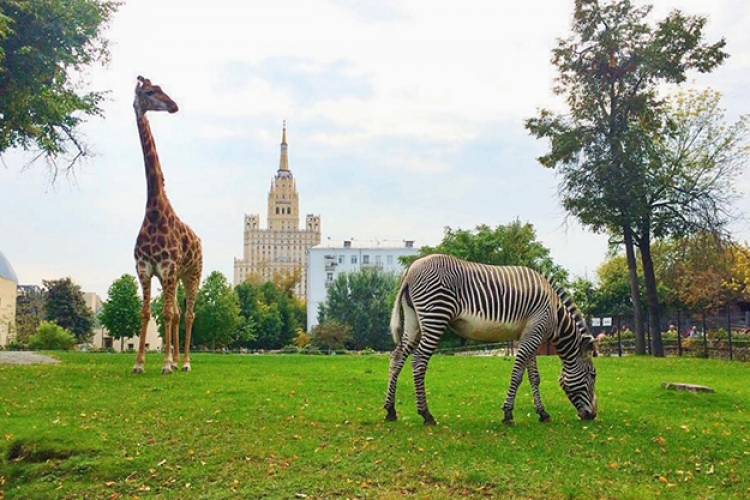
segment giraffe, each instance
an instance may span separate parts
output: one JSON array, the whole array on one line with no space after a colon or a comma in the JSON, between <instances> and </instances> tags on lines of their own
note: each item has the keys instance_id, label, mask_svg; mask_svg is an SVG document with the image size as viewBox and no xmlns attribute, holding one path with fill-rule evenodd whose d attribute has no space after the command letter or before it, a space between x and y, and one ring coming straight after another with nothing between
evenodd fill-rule
<instances>
[{"instance_id":1,"label":"giraffe","mask_svg":"<svg viewBox=\"0 0 750 500\"><path fill-rule=\"evenodd\" d=\"M161 283L163 298L164 349L165 355L162 367L162 374L169 374L179 366L179 327L180 311L176 296L178 281L182 281L185 291L185 320L186 332L182 370L191 371L189 351L192 325L194 320L194 305L200 282L202 267L202 255L201 240L190 227L178 218L165 193L163 174L148 120L145 115L147 111L166 111L170 113L178 112L178 105L157 85L153 85L148 78L138 76L133 105L144 159L147 184L147 196L145 216L136 241L134 252L137 274L143 293L139 347L133 373L143 373L145 358L144 353L147 327L150 317L151 279L155 275Z\"/></svg>"}]
</instances>

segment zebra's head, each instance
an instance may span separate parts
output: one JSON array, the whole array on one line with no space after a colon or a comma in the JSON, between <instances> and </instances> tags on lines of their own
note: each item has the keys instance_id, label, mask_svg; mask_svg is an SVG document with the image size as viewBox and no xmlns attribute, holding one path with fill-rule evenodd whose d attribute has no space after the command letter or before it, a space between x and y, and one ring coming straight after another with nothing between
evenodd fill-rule
<instances>
[{"instance_id":1,"label":"zebra's head","mask_svg":"<svg viewBox=\"0 0 750 500\"><path fill-rule=\"evenodd\" d=\"M597 413L597 403L595 391L596 370L592 360L598 353L595 339L590 333L586 332L581 336L580 355L573 358L571 363L564 362L562 371L559 378L559 384L577 411L579 418L583 420L593 420Z\"/></svg>"}]
</instances>

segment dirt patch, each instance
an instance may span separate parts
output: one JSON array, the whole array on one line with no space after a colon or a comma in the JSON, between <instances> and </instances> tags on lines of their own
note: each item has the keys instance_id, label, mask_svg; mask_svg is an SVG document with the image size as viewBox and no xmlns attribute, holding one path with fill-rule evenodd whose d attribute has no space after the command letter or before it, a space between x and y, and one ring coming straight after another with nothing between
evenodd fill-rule
<instances>
[{"instance_id":1,"label":"dirt patch","mask_svg":"<svg viewBox=\"0 0 750 500\"><path fill-rule=\"evenodd\" d=\"M24 364L47 363L58 363L59 360L49 356L27 351L0 351L0 364Z\"/></svg>"}]
</instances>

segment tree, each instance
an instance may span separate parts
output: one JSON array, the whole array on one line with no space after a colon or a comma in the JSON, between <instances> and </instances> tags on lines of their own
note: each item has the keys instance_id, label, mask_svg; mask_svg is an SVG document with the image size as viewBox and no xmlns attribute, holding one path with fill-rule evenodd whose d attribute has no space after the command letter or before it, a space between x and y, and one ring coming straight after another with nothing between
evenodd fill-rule
<instances>
[{"instance_id":1,"label":"tree","mask_svg":"<svg viewBox=\"0 0 750 500\"><path fill-rule=\"evenodd\" d=\"M398 284L398 276L381 271L374 267L362 269L362 271L340 274L328 287L326 300L320 306L318 317L319 324L329 321L334 321L351 328L351 340L347 345L355 349L372 348L378 350L390 349L393 345L391 336L389 333L390 315Z\"/></svg>"},{"instance_id":2,"label":"tree","mask_svg":"<svg viewBox=\"0 0 750 500\"><path fill-rule=\"evenodd\" d=\"M312 328L311 334L311 342L314 347L323 350L340 351L345 349L347 344L352 340L351 332L352 328L351 326L332 319L327 319Z\"/></svg>"},{"instance_id":3,"label":"tree","mask_svg":"<svg viewBox=\"0 0 750 500\"><path fill-rule=\"evenodd\" d=\"M113 282L108 291L108 299L103 303L99 318L100 322L109 332L113 338L118 339L131 338L140 334L142 301L138 295L138 285L134 276L124 273L120 278Z\"/></svg>"},{"instance_id":4,"label":"tree","mask_svg":"<svg viewBox=\"0 0 750 500\"><path fill-rule=\"evenodd\" d=\"M82 92L82 76L85 69L93 63L108 63L108 44L103 34L120 2L104 0L0 0L0 154L11 148L36 151L34 160L45 156L52 171L53 178L59 173L57 158L66 158L65 170L70 169L78 159L89 154L88 148L78 135L77 130L85 115L94 116L102 114L100 104L104 96L103 92Z\"/></svg>"},{"instance_id":5,"label":"tree","mask_svg":"<svg viewBox=\"0 0 750 500\"><path fill-rule=\"evenodd\" d=\"M42 321L35 334L31 336L29 343L29 348L33 350L71 350L77 341L73 334L64 328L52 322Z\"/></svg>"},{"instance_id":6,"label":"tree","mask_svg":"<svg viewBox=\"0 0 750 500\"><path fill-rule=\"evenodd\" d=\"M23 344L27 344L31 336L35 334L40 324L44 319L44 294L40 287L32 286L34 287L25 287L18 295L16 299L16 342Z\"/></svg>"},{"instance_id":7,"label":"tree","mask_svg":"<svg viewBox=\"0 0 750 500\"><path fill-rule=\"evenodd\" d=\"M44 292L44 316L47 321L51 321L74 334L78 343L86 342L91 337L94 320L94 313L86 304L80 286L74 283L70 277L54 280L43 280Z\"/></svg>"},{"instance_id":8,"label":"tree","mask_svg":"<svg viewBox=\"0 0 750 500\"><path fill-rule=\"evenodd\" d=\"M641 324L635 246L641 251L652 327L653 354L664 356L658 324L659 308L650 246L654 228L655 205L661 199L656 195L663 186L658 183L663 177L654 174L654 167L659 167L659 137L669 122L668 111L657 91L661 84L678 84L684 82L688 71L710 72L727 58L724 39L710 45L703 42L704 16L687 16L676 9L653 27L646 22L652 6L635 8L629 0L616 0L601 4L596 0L576 0L571 38L559 40L551 61L559 71L554 92L565 96L569 110L568 115L559 115L547 110L526 121L526 127L533 136L551 140L550 152L538 159L542 165L559 170L562 174L560 189L564 208L584 224L599 232L607 232L624 244L630 277L631 295L636 311L636 351L645 354L645 342Z\"/></svg>"},{"instance_id":9,"label":"tree","mask_svg":"<svg viewBox=\"0 0 750 500\"><path fill-rule=\"evenodd\" d=\"M238 330L238 336L242 338L243 345L256 349L279 349L292 343L300 328L304 330L306 325L306 315L304 303L292 295L287 288L283 288L272 282L257 283L248 280L234 288L239 300L240 312L243 321Z\"/></svg>"},{"instance_id":10,"label":"tree","mask_svg":"<svg viewBox=\"0 0 750 500\"><path fill-rule=\"evenodd\" d=\"M217 271L213 271L205 280L198 294L195 307L195 320L192 333L193 343L211 345L212 349L229 346L234 341L237 330L242 322L238 297L224 275Z\"/></svg>"},{"instance_id":11,"label":"tree","mask_svg":"<svg viewBox=\"0 0 750 500\"><path fill-rule=\"evenodd\" d=\"M402 258L403 262L407 265L420 257L436 253L448 254L469 261L493 265L518 265L530 267L553 278L563 284L567 284L567 272L552 261L549 249L536 239L536 231L531 223L522 224L518 219L506 225L499 225L494 229L486 225L478 225L473 231L445 228L443 240L435 247L423 246L417 256Z\"/></svg>"}]
</instances>

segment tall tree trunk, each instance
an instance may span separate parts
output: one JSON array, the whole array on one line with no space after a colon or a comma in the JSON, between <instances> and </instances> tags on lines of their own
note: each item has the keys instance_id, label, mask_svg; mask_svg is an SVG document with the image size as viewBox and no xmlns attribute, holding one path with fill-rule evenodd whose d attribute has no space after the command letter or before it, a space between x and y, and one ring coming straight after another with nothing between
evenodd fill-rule
<instances>
[{"instance_id":1,"label":"tall tree trunk","mask_svg":"<svg viewBox=\"0 0 750 500\"><path fill-rule=\"evenodd\" d=\"M661 334L660 310L653 262L650 249L650 236L646 233L639 242L644 275L650 321L649 322L649 327L651 335L651 345L653 357L664 357L664 352Z\"/></svg>"},{"instance_id":2,"label":"tall tree trunk","mask_svg":"<svg viewBox=\"0 0 750 500\"><path fill-rule=\"evenodd\" d=\"M631 295L631 300L633 304L634 316L635 348L636 354L646 354L646 346L645 337L643 329L642 308L640 297L637 270L637 266L634 248L633 236L631 227L626 223L623 227L623 233L626 252L626 258L629 272L629 276Z\"/></svg>"}]
</instances>

